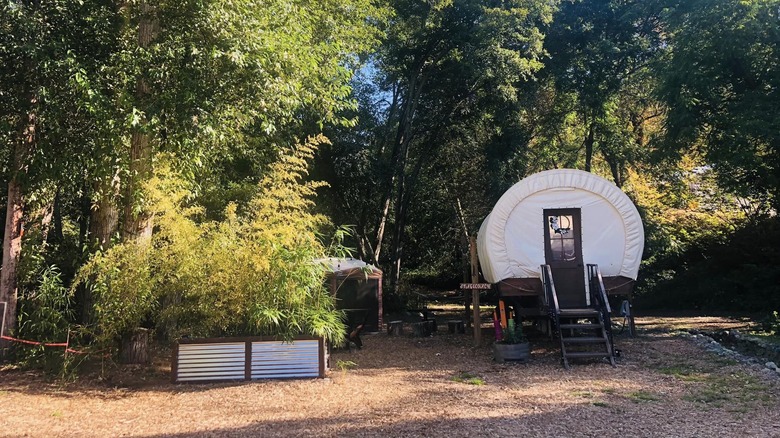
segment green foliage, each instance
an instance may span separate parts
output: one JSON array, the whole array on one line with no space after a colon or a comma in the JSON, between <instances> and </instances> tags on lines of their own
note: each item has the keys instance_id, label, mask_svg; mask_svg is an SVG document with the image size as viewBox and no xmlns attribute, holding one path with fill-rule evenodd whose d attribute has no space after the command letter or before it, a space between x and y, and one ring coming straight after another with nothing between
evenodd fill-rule
<instances>
[{"instance_id":1,"label":"green foliage","mask_svg":"<svg viewBox=\"0 0 780 438\"><path fill-rule=\"evenodd\" d=\"M516 324L514 319L509 319L507 323L507 327L503 334L503 338L501 343L508 344L517 344L526 342L527 340L523 332L522 324Z\"/></svg>"},{"instance_id":2,"label":"green foliage","mask_svg":"<svg viewBox=\"0 0 780 438\"><path fill-rule=\"evenodd\" d=\"M780 306L780 262L774 245L769 243L780 241L780 226L777 218L760 220L744 220L726 228L715 227L707 229L708 223L701 219L681 224L680 235L684 235L686 225L691 230L684 245L676 253L657 258L649 269L667 271L652 286L641 299L644 306L751 311L766 311Z\"/></svg>"},{"instance_id":3,"label":"green foliage","mask_svg":"<svg viewBox=\"0 0 780 438\"><path fill-rule=\"evenodd\" d=\"M17 331L17 336L24 339L47 343L63 343L68 340L73 314L72 304L73 297L69 290L63 285L60 270L55 266L48 266L38 272L38 283L35 290L26 293L21 297L19 305L19 325ZM64 352L64 347L55 347L35 346L20 344L17 352L19 360L26 366L40 367L48 372L56 374L65 371Z\"/></svg>"},{"instance_id":4,"label":"green foliage","mask_svg":"<svg viewBox=\"0 0 780 438\"><path fill-rule=\"evenodd\" d=\"M777 311L773 311L772 313L760 321L761 330L769 334L776 335L780 335L780 313Z\"/></svg>"},{"instance_id":5,"label":"green foliage","mask_svg":"<svg viewBox=\"0 0 780 438\"><path fill-rule=\"evenodd\" d=\"M317 183L300 183L307 171L307 165L318 145L325 141L321 136L299 145L273 166L262 182L244 217L238 217L234 204L228 207L225 220L218 222L197 222L204 209L187 202L187 185L161 163L158 173L147 189L152 196L157 228L150 245L130 242L117 245L105 252L95 254L79 273L75 286L83 283L92 288L95 302L95 335L100 343L111 346L124 333L137 326L146 325L171 338L180 336L273 335L288 339L300 333L321 336L337 344L343 342L345 329L341 313L334 310L333 298L323 286L324 268L313 261L327 254L316 233L326 222L325 218L309 212Z\"/></svg>"},{"instance_id":6,"label":"green foliage","mask_svg":"<svg viewBox=\"0 0 780 438\"><path fill-rule=\"evenodd\" d=\"M550 56L540 74L541 80L531 85L527 97L528 113L523 125L531 134L529 166L533 171L564 167L592 169L611 176L618 186L622 186L629 166L640 159L651 132L647 123L662 112L651 95L655 80L648 66L660 52L662 28L658 26L658 14L653 2L633 1L582 0L561 2L545 37L545 48Z\"/></svg>"},{"instance_id":7,"label":"green foliage","mask_svg":"<svg viewBox=\"0 0 780 438\"><path fill-rule=\"evenodd\" d=\"M780 70L780 24L777 0L697 0L681 3L669 11L665 20L669 31L670 49L661 68L662 83L658 91L669 108L665 150L677 156L693 149L700 149L716 170L720 183L731 191L745 197L764 200L776 209L780 206L780 122L776 116L779 110Z\"/></svg>"},{"instance_id":8,"label":"green foliage","mask_svg":"<svg viewBox=\"0 0 780 438\"><path fill-rule=\"evenodd\" d=\"M357 367L357 365L355 362L347 360L338 360L336 363L336 367L342 371L342 373L346 374L346 371Z\"/></svg>"},{"instance_id":9,"label":"green foliage","mask_svg":"<svg viewBox=\"0 0 780 438\"><path fill-rule=\"evenodd\" d=\"M388 297L393 303L414 302L416 283L439 288L457 284L468 255L462 237L473 233L501 194L530 172L559 167L586 167L611 178L634 198L645 220L647 243L638 292L647 305L770 311L780 307L777 210L780 197L778 0L693 0L686 2L594 0L543 1L221 0L166 2L120 2L68 0L12 1L0 3L0 171L7 182L24 121L35 116L35 145L21 159L25 233L19 271L20 332L59 340L66 325L94 318L93 333L104 346L138 325L155 328L161 336L317 333L338 341L343 335L341 319L320 283L320 268L309 262L329 252L318 233L334 227L313 211L329 213L336 224L352 224L355 236L342 236L366 260L386 267ZM98 201L121 202L138 210L151 209L156 227L149 246L126 243L93 255L72 286ZM137 192L128 167L130 136L137 129L148 135L150 162L157 175ZM335 143L318 155L317 175L308 176L306 166L321 138L286 151L300 136L325 130ZM138 47L140 22L154 23L156 32L148 47ZM66 305L53 299L61 294L56 284L71 286ZM315 207L315 191L325 195ZM120 197L116 189L133 186Z\"/></svg>"},{"instance_id":10,"label":"green foliage","mask_svg":"<svg viewBox=\"0 0 780 438\"><path fill-rule=\"evenodd\" d=\"M515 1L455 0L434 2L404 1L391 2L394 13L389 23L386 40L372 59L371 69L360 76L356 94L360 107L350 115L361 116L357 129L336 131L328 136L335 140L331 159L323 160L323 166L340 165L336 169L324 171L333 187L329 211L337 222L354 224L358 237L357 245L361 257L386 267L389 299L399 281L398 266L407 266L425 271L444 269L450 278L458 274L456 250L463 227L455 206L461 201L469 225L473 230L486 212L488 201L498 198L498 193L486 193L495 185L506 186L502 172L517 174L513 157L522 146L515 136L521 85L541 69L544 55L542 48L543 28L551 20L553 5L544 1ZM497 142L511 150L504 151Z\"/></svg>"}]
</instances>

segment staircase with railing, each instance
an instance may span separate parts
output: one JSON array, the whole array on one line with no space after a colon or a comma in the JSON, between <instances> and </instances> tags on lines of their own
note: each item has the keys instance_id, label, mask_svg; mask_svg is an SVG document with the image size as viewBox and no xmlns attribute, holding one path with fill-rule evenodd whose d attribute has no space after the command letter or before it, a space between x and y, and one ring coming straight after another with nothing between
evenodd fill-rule
<instances>
[{"instance_id":1,"label":"staircase with railing","mask_svg":"<svg viewBox=\"0 0 780 438\"><path fill-rule=\"evenodd\" d=\"M560 308L550 265L541 265L542 277L551 322L560 342L562 359L565 368L570 369L569 360L584 358L607 358L611 365L615 366L615 353L611 328L610 315L611 311L601 275L597 265L587 265L589 284L590 305L584 307L570 308Z\"/></svg>"}]
</instances>

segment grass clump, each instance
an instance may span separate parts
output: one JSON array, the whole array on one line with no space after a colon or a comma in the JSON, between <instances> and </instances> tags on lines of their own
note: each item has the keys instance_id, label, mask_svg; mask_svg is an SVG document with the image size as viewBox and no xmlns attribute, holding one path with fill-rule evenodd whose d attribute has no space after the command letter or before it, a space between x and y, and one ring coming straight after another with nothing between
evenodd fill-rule
<instances>
[{"instance_id":1,"label":"grass clump","mask_svg":"<svg viewBox=\"0 0 780 438\"><path fill-rule=\"evenodd\" d=\"M708 375L706 379L696 386L690 394L683 397L685 400L716 407L728 406L733 409L744 409L756 403L761 404L769 402L771 397L766 388L761 384L757 378L741 373L733 373L726 375Z\"/></svg>"},{"instance_id":2,"label":"grass clump","mask_svg":"<svg viewBox=\"0 0 780 438\"><path fill-rule=\"evenodd\" d=\"M689 364L681 364L679 365L673 365L659 368L659 372L663 374L672 376L681 380L689 382L703 381L707 375L700 372Z\"/></svg>"},{"instance_id":3,"label":"grass clump","mask_svg":"<svg viewBox=\"0 0 780 438\"><path fill-rule=\"evenodd\" d=\"M480 386L485 384L485 381L480 377L476 375L466 372L462 372L457 375L451 378L451 380L460 383L464 383L466 384Z\"/></svg>"},{"instance_id":4,"label":"grass clump","mask_svg":"<svg viewBox=\"0 0 780 438\"><path fill-rule=\"evenodd\" d=\"M659 401L660 397L655 393L650 392L648 391L641 390L630 393L629 396L633 401L637 403L644 402L652 402Z\"/></svg>"},{"instance_id":5,"label":"grass clump","mask_svg":"<svg viewBox=\"0 0 780 438\"><path fill-rule=\"evenodd\" d=\"M357 365L355 362L347 360L338 360L336 363L336 367L342 371L342 372L346 372L347 370L352 369L357 367Z\"/></svg>"}]
</instances>

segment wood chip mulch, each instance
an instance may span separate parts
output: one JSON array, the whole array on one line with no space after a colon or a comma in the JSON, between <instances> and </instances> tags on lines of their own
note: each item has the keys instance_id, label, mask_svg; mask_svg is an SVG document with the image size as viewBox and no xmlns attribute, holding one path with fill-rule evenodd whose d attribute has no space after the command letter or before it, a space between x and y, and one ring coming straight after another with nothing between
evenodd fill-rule
<instances>
[{"instance_id":1,"label":"wood chip mulch","mask_svg":"<svg viewBox=\"0 0 780 438\"><path fill-rule=\"evenodd\" d=\"M70 384L48 382L38 374L12 370L0 371L0 436L66 437L175 437L408 436L453 437L482 436L649 437L780 436L780 378L768 369L715 356L688 339L657 329L666 323L649 319L639 319L640 334L633 339L620 335L615 341L622 354L615 369L605 362L580 362L567 371L561 366L557 344L540 337L532 340L533 358L528 364L494 364L489 345L474 349L470 336L437 332L430 338L392 337L382 334L365 336L363 350L333 352L328 379L192 385L167 384L164 376L151 376L147 383L115 388L86 379ZM353 369L339 370L337 361L356 363Z\"/></svg>"}]
</instances>

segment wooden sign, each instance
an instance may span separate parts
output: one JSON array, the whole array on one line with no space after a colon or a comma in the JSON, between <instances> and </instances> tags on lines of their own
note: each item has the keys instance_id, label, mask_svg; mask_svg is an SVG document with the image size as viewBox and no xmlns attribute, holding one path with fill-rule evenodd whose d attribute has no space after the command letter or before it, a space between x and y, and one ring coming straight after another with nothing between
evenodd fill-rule
<instances>
[{"instance_id":1,"label":"wooden sign","mask_svg":"<svg viewBox=\"0 0 780 438\"><path fill-rule=\"evenodd\" d=\"M488 283L461 283L460 285L460 289L465 290L489 290L492 288L492 284Z\"/></svg>"}]
</instances>

